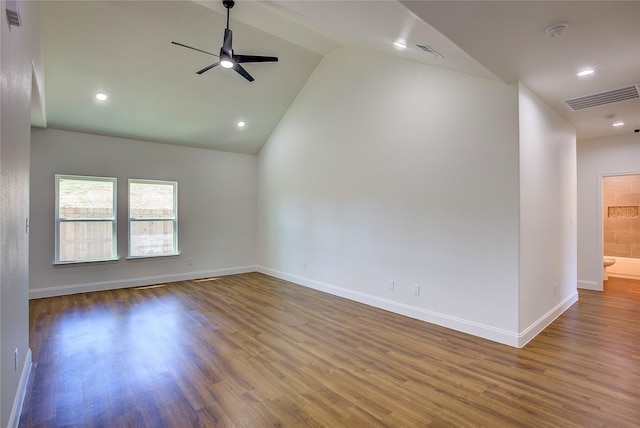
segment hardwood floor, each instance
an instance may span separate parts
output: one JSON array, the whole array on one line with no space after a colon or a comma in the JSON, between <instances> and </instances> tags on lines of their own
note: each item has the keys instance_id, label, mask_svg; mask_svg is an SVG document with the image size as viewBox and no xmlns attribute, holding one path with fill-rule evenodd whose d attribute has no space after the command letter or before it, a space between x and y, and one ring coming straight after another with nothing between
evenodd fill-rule
<instances>
[{"instance_id":1,"label":"hardwood floor","mask_svg":"<svg viewBox=\"0 0 640 428\"><path fill-rule=\"evenodd\" d=\"M117 290L35 300L30 302L31 322L30 328L34 365L20 427L377 427L637 427L640 422L640 285L612 277L604 293L580 290L580 300L523 349L516 349L341 299L257 273L251 273L204 281L182 281L159 286Z\"/></svg>"}]
</instances>

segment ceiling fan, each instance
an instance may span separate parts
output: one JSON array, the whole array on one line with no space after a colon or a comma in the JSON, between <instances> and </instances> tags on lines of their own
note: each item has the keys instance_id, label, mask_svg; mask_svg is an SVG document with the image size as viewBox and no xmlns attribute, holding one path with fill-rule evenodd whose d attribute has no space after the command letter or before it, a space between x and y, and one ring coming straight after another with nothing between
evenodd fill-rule
<instances>
[{"instance_id":1,"label":"ceiling fan","mask_svg":"<svg viewBox=\"0 0 640 428\"><path fill-rule=\"evenodd\" d=\"M227 14L226 27L224 33L223 46L221 47L219 56L210 52L173 41L170 43L214 56L219 57L219 61L207 66L196 72L199 75L219 65L224 68L231 68L250 82L254 81L254 78L239 64L246 63L271 62L277 62L279 58L270 56L240 55L234 53L232 46L232 32L229 28L229 11L235 5L235 0L223 0L222 3L227 10Z\"/></svg>"}]
</instances>

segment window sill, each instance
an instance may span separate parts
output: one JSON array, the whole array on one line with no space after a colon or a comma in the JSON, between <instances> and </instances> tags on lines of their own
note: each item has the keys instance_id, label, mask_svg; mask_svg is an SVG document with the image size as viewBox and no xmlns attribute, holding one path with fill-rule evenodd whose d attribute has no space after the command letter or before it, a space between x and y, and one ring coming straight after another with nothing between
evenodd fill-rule
<instances>
[{"instance_id":1,"label":"window sill","mask_svg":"<svg viewBox=\"0 0 640 428\"><path fill-rule=\"evenodd\" d=\"M172 258L180 256L180 253L176 253L174 254L158 255L136 256L129 256L125 259L128 261L136 261L149 260L167 258Z\"/></svg>"},{"instance_id":2,"label":"window sill","mask_svg":"<svg viewBox=\"0 0 640 428\"><path fill-rule=\"evenodd\" d=\"M81 266L94 265L112 263L118 262L120 258L110 258L108 259L100 259L88 260L68 261L54 262L53 265L55 267L66 267Z\"/></svg>"}]
</instances>

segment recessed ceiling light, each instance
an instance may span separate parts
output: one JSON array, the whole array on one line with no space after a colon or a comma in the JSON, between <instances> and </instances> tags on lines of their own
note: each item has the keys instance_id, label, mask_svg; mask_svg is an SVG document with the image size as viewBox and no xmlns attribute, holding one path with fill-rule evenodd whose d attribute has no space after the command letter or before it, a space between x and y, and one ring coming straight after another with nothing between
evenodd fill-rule
<instances>
[{"instance_id":1,"label":"recessed ceiling light","mask_svg":"<svg viewBox=\"0 0 640 428\"><path fill-rule=\"evenodd\" d=\"M97 92L95 96L97 100L102 101L108 100L106 99L108 98L107 94L101 92Z\"/></svg>"},{"instance_id":2,"label":"recessed ceiling light","mask_svg":"<svg viewBox=\"0 0 640 428\"><path fill-rule=\"evenodd\" d=\"M243 121L238 121L237 124L238 127L241 128L245 127L246 123Z\"/></svg>"},{"instance_id":3,"label":"recessed ceiling light","mask_svg":"<svg viewBox=\"0 0 640 428\"><path fill-rule=\"evenodd\" d=\"M579 77L583 77L588 76L594 74L595 70L590 68L586 68L588 69L584 69L577 73L578 78Z\"/></svg>"},{"instance_id":4,"label":"recessed ceiling light","mask_svg":"<svg viewBox=\"0 0 640 428\"><path fill-rule=\"evenodd\" d=\"M620 121L616 122L615 122L611 125L614 127L620 127L624 125L624 122Z\"/></svg>"},{"instance_id":5,"label":"recessed ceiling light","mask_svg":"<svg viewBox=\"0 0 640 428\"><path fill-rule=\"evenodd\" d=\"M406 43L400 40L394 42L394 46L399 49L406 49Z\"/></svg>"}]
</instances>

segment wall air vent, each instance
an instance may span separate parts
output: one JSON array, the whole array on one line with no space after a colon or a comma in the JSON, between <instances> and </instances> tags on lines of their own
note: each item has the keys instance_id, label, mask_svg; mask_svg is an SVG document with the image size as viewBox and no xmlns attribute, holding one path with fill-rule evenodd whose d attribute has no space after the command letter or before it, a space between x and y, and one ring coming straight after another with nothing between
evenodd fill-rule
<instances>
[{"instance_id":1,"label":"wall air vent","mask_svg":"<svg viewBox=\"0 0 640 428\"><path fill-rule=\"evenodd\" d=\"M563 101L565 105L569 110L574 111L613 103L627 100L640 98L640 85L633 85L622 88L605 92L590 95Z\"/></svg>"},{"instance_id":2,"label":"wall air vent","mask_svg":"<svg viewBox=\"0 0 640 428\"><path fill-rule=\"evenodd\" d=\"M7 0L5 6L7 19L10 26L21 27L21 21L19 0Z\"/></svg>"},{"instance_id":3,"label":"wall air vent","mask_svg":"<svg viewBox=\"0 0 640 428\"><path fill-rule=\"evenodd\" d=\"M441 59L445 57L439 53L432 48L430 46L417 44L416 46L428 54L432 56L437 59Z\"/></svg>"}]
</instances>

